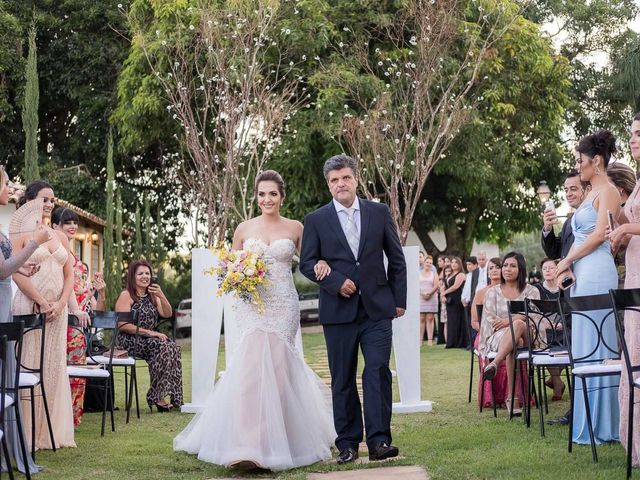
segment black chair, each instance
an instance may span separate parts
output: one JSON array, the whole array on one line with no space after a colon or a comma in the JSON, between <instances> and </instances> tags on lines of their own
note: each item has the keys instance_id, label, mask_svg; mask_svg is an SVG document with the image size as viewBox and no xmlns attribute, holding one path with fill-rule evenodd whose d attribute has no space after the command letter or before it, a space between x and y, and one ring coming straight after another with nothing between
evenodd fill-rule
<instances>
[{"instance_id":1,"label":"black chair","mask_svg":"<svg viewBox=\"0 0 640 480\"><path fill-rule=\"evenodd\" d=\"M475 357L478 356L479 358L479 351L472 346L470 353L470 369L469 380L468 399L468 403L471 403L473 383L474 365ZM476 305L477 310L478 314L479 323L481 324L481 317L483 305Z\"/></svg>"},{"instance_id":2,"label":"black chair","mask_svg":"<svg viewBox=\"0 0 640 480\"><path fill-rule=\"evenodd\" d=\"M101 430L101 436L104 436L106 419L106 412L108 407L110 413L111 429L115 433L115 425L113 407L113 402L109 401L109 397L113 391L113 372L112 368L114 347L116 343L118 314L114 312L94 312L95 316L91 319L91 325L84 330L80 327L77 317L69 314L69 326L83 332L87 338L87 345L91 345L93 339L102 339L107 349L104 356L108 358L108 362L105 364L98 362L89 349L86 366L68 365L67 370L69 377L89 379L95 379L98 383L98 387L104 391Z\"/></svg>"},{"instance_id":3,"label":"black chair","mask_svg":"<svg viewBox=\"0 0 640 480\"><path fill-rule=\"evenodd\" d=\"M513 328L513 315L524 315L526 318L525 302L516 300L514 301L508 301L508 313L509 327L513 348L512 354L514 359L513 382L510 393L509 417L511 420L514 416L515 394L517 379L517 375L520 375L520 380L522 400L524 409L523 414L523 419L526 423L527 416L529 415L530 403L529 391L525 387L524 373L528 362L528 349L526 346L518 347L515 336L514 326Z\"/></svg>"},{"instance_id":4,"label":"black chair","mask_svg":"<svg viewBox=\"0 0 640 480\"><path fill-rule=\"evenodd\" d=\"M11 480L14 479L6 437L5 433L6 429L5 424L5 409L14 403L14 398L7 395L6 386L6 370L5 366L9 354L8 351L7 335L0 335L0 359L2 366L0 373L0 426L3 428L0 431L0 440L2 447L0 454L0 465L2 462L2 454L6 460L7 471Z\"/></svg>"},{"instance_id":5,"label":"black chair","mask_svg":"<svg viewBox=\"0 0 640 480\"><path fill-rule=\"evenodd\" d=\"M119 365L124 367L125 381L125 397L126 419L126 423L129 423L131 409L134 396L135 394L136 410L136 415L138 419L140 418L139 399L136 364L141 358L135 353L138 352L139 328L138 317L137 312L120 312L118 322L118 331L126 324L132 324L135 328L134 338L133 355L129 355L130 363L126 365ZM129 382L127 385L127 377L129 377Z\"/></svg>"},{"instance_id":6,"label":"black chair","mask_svg":"<svg viewBox=\"0 0 640 480\"><path fill-rule=\"evenodd\" d=\"M116 368L123 368L125 386L125 395L126 423L129 423L132 403L132 393L135 388L136 410L137 418L140 418L137 382L136 364L138 359L127 354L126 356L120 356L112 358L108 355L92 355L87 360L87 364L100 365L107 365L111 364L113 374L117 373ZM123 323L134 323L136 322L130 312L118 312L118 326L117 324L118 331ZM114 388L113 377L112 379L112 388ZM105 312L94 312L97 314L101 314ZM116 338L116 348L118 345Z\"/></svg>"},{"instance_id":7,"label":"black chair","mask_svg":"<svg viewBox=\"0 0 640 480\"><path fill-rule=\"evenodd\" d=\"M580 379L582 388L590 438L593 461L597 463L597 454L589 402L589 391L587 387L587 379L602 377L619 377L621 373L621 363L612 363L611 360L620 360L618 341L613 340L617 345L611 344L612 340L607 341L603 334L603 329L607 321L615 322L615 316L611 304L611 296L607 294L572 297L566 297L559 300L560 306L560 317L563 324L563 333L568 352L572 376L570 394L571 392L571 406L569 418L568 452L572 451L573 418L575 401L576 377ZM595 338L596 343L592 351L578 357L573 354L570 341L575 340L575 334L576 326L581 322L585 322L593 328L592 338ZM601 321L590 317L589 312L607 310ZM573 332L570 338L568 325L569 315L571 318ZM591 391L602 388L618 388L618 385L591 388ZM603 346L602 354L597 352Z\"/></svg>"},{"instance_id":8,"label":"black chair","mask_svg":"<svg viewBox=\"0 0 640 480\"><path fill-rule=\"evenodd\" d=\"M22 371L19 378L19 390L29 390L29 395L28 399L31 404L31 448L32 456L35 461L36 427L36 421L35 390L39 385L48 429L53 452L57 450L50 415L43 376L45 357L46 321L44 314L33 314L29 315L13 315L14 322L21 321L24 323L24 331L23 338L28 338L29 335L36 336L36 340L39 340L40 345L38 366L21 364Z\"/></svg>"},{"instance_id":9,"label":"black chair","mask_svg":"<svg viewBox=\"0 0 640 480\"><path fill-rule=\"evenodd\" d=\"M495 395L494 380L488 380L484 378L484 369L488 363L495 358L496 354L495 352L490 352L486 355L483 355L478 349L473 349L472 354L478 356L478 362L480 366L480 372L481 384L479 404L479 411L482 412L484 405L484 397L485 383L489 382L491 387L492 399L492 405L494 417L497 417L497 407L495 399ZM483 305L476 305L480 327L478 334L479 336L481 333ZM471 373L470 384L470 388L471 390L472 375Z\"/></svg>"},{"instance_id":10,"label":"black chair","mask_svg":"<svg viewBox=\"0 0 640 480\"><path fill-rule=\"evenodd\" d=\"M2 353L2 365L9 364L9 352L13 343L13 351L15 367L13 378L9 379L6 378L6 369L2 367L2 375L5 377L3 391L4 408L2 408L2 415L3 437L7 431L6 427L5 412L6 408L13 408L19 443L23 459L25 459L25 467L28 466L27 459L27 445L23 427L21 415L19 389L18 387L20 375L20 360L22 353L22 342L24 330L24 322L20 321L16 321L11 323L0 323L0 336L6 337L8 343L6 353ZM9 461L9 455L5 452L10 478L13 478ZM31 476L30 472L26 467L25 474L26 478L30 480Z\"/></svg>"},{"instance_id":11,"label":"black chair","mask_svg":"<svg viewBox=\"0 0 640 480\"><path fill-rule=\"evenodd\" d=\"M539 413L540 430L541 436L545 437L544 424L544 414L548 412L548 404L546 392L543 382L545 378L545 371L550 368L556 368L565 370L568 384L570 389L569 359L562 329L562 323L560 319L560 308L557 300L542 300L525 298L525 315L527 322L526 337L528 349L529 381L529 397L535 396ZM530 409L528 409L527 426L530 426ZM536 395L534 373L537 380L537 391L540 395ZM544 401L539 402L541 396Z\"/></svg>"},{"instance_id":12,"label":"black chair","mask_svg":"<svg viewBox=\"0 0 640 480\"><path fill-rule=\"evenodd\" d=\"M622 356L626 370L626 374L629 387L628 419L627 428L627 443L626 447L627 455L626 460L627 478L631 477L632 473L632 449L634 422L635 390L640 388L640 379L637 374L640 370L640 363L634 363L629 353L625 335L624 320L623 315L628 317L627 312L635 312L640 313L640 288L630 289L610 290L610 295L615 317L618 336L618 340L622 349ZM636 319L632 320L627 318L627 326L631 321L638 322L640 319ZM622 438L620 442L625 442Z\"/></svg>"}]
</instances>

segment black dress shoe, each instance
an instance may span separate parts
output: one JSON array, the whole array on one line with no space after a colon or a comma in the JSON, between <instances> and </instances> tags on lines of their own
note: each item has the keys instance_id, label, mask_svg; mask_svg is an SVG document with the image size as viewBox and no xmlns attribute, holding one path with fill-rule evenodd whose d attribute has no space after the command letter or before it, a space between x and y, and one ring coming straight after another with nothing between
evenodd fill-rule
<instances>
[{"instance_id":1,"label":"black dress shoe","mask_svg":"<svg viewBox=\"0 0 640 480\"><path fill-rule=\"evenodd\" d=\"M346 448L341 450L338 457L337 462L340 465L350 463L355 461L359 457L357 449L352 448Z\"/></svg>"},{"instance_id":2,"label":"black dress shoe","mask_svg":"<svg viewBox=\"0 0 640 480\"><path fill-rule=\"evenodd\" d=\"M563 416L556 419L554 419L547 421L548 426L549 425L567 425L569 424L569 420L567 416Z\"/></svg>"},{"instance_id":3,"label":"black dress shoe","mask_svg":"<svg viewBox=\"0 0 640 480\"><path fill-rule=\"evenodd\" d=\"M376 461L394 457L398 456L399 450L397 446L390 445L385 442L381 442L375 447L369 451L369 460Z\"/></svg>"}]
</instances>

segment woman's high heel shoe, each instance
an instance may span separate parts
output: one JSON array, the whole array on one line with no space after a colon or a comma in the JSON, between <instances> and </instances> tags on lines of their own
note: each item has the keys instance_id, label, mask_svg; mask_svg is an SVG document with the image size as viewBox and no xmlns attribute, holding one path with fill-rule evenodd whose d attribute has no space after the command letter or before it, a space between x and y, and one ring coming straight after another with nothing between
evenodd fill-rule
<instances>
[{"instance_id":1,"label":"woman's high heel shoe","mask_svg":"<svg viewBox=\"0 0 640 480\"><path fill-rule=\"evenodd\" d=\"M151 413L153 413L153 406L155 405L156 408L159 413L162 413L169 412L173 409L173 405L169 404L164 404L148 402L148 403Z\"/></svg>"},{"instance_id":2,"label":"woman's high heel shoe","mask_svg":"<svg viewBox=\"0 0 640 480\"><path fill-rule=\"evenodd\" d=\"M552 401L558 401L562 400L563 395L567 385L563 384L559 395L554 393L554 394L552 397Z\"/></svg>"}]
</instances>

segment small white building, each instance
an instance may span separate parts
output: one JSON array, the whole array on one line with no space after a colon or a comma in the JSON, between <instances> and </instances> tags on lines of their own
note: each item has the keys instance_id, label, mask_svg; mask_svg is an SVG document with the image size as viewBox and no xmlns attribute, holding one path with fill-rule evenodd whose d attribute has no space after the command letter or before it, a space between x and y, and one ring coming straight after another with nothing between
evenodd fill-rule
<instances>
[{"instance_id":1,"label":"small white building","mask_svg":"<svg viewBox=\"0 0 640 480\"><path fill-rule=\"evenodd\" d=\"M93 278L93 273L99 271L103 271L104 257L103 234L106 225L105 221L99 217L88 212L64 200L56 199L56 205L67 208L75 212L78 216L80 221L75 238L71 241L70 248L76 257L88 265L89 269L89 278ZM9 223L12 215L16 209L15 203L12 201L7 205L0 205L0 227L6 235Z\"/></svg>"}]
</instances>

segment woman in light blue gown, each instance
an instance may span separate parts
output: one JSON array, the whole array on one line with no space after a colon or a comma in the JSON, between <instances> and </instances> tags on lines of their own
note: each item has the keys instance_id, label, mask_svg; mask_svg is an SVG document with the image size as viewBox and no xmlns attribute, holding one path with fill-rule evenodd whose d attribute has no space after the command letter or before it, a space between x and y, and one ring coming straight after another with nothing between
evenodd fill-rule
<instances>
[{"instance_id":1,"label":"woman in light blue gown","mask_svg":"<svg viewBox=\"0 0 640 480\"><path fill-rule=\"evenodd\" d=\"M591 183L591 190L571 219L575 239L571 252L558 264L558 275L561 280L572 266L576 281L571 290L572 297L607 293L618 285L618 277L609 241L605 240L609 210L616 219L620 206L620 195L616 188L607 180L606 169L612 154L616 152L615 137L608 131L604 130L582 138L575 149L576 167L582 181ZM595 440L597 444L612 441L619 441L618 377L599 377L586 380ZM601 342L598 346L595 328L585 316L574 315L572 325L572 353L574 358L587 357L599 360L616 356ZM575 399L573 417L573 443L590 444L590 439L581 383L577 382L575 389ZM614 315L609 315L602 328L603 341L612 349L617 349ZM593 321L601 323L608 310L585 312Z\"/></svg>"}]
</instances>

